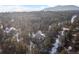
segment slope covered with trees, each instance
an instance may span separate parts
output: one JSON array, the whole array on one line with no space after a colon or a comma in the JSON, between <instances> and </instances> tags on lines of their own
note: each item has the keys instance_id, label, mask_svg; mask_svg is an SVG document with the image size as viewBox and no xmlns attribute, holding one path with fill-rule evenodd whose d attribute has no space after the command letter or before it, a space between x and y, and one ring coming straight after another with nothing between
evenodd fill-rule
<instances>
[{"instance_id":1,"label":"slope covered with trees","mask_svg":"<svg viewBox=\"0 0 79 59\"><path fill-rule=\"evenodd\" d=\"M19 53L33 53L37 54L44 53L79 53L79 52L78 48L79 49L78 45L79 45L78 39L79 33L78 34L79 30L79 11L62 11L58 12L48 11L37 11L33 12L21 12L5 13L0 13L0 53L14 53L12 54ZM78 16L74 18L73 23L71 22L74 15Z\"/></svg>"}]
</instances>

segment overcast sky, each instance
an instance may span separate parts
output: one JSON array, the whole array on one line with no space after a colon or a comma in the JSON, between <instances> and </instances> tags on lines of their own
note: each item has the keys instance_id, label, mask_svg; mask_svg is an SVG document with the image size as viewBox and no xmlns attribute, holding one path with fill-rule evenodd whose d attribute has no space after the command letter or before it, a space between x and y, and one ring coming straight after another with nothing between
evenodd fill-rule
<instances>
[{"instance_id":1,"label":"overcast sky","mask_svg":"<svg viewBox=\"0 0 79 59\"><path fill-rule=\"evenodd\" d=\"M51 6L58 5L79 5L79 0L0 0L0 5L47 5Z\"/></svg>"},{"instance_id":2,"label":"overcast sky","mask_svg":"<svg viewBox=\"0 0 79 59\"><path fill-rule=\"evenodd\" d=\"M44 8L51 7L53 7L57 5L74 5L79 6L79 0L0 0L0 12L13 11L27 11L36 10L40 10ZM26 5L32 5L30 6L24 6ZM22 7L22 5L23 5L23 6ZM33 5L35 6L32 6Z\"/></svg>"}]
</instances>

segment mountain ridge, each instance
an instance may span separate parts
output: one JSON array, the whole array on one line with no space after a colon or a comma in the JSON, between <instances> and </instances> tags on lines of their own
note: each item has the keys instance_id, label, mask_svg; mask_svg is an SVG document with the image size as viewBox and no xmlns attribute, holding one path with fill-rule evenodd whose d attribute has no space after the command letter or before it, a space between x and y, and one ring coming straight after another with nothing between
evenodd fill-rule
<instances>
[{"instance_id":1,"label":"mountain ridge","mask_svg":"<svg viewBox=\"0 0 79 59\"><path fill-rule=\"evenodd\" d=\"M42 10L45 11L68 11L79 10L79 7L74 5L62 5L64 6L58 5L58 6L46 8Z\"/></svg>"}]
</instances>

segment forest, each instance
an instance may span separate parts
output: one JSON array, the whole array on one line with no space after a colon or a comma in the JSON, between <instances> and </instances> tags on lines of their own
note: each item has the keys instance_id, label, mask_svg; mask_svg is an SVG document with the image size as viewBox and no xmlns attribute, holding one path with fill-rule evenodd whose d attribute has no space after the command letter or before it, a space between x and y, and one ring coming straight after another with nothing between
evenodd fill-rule
<instances>
[{"instance_id":1,"label":"forest","mask_svg":"<svg viewBox=\"0 0 79 59\"><path fill-rule=\"evenodd\" d=\"M41 11L25 12L12 12L0 13L0 54L74 54L72 53L78 54L79 52L79 11L77 10L78 11L74 10L76 11Z\"/></svg>"}]
</instances>

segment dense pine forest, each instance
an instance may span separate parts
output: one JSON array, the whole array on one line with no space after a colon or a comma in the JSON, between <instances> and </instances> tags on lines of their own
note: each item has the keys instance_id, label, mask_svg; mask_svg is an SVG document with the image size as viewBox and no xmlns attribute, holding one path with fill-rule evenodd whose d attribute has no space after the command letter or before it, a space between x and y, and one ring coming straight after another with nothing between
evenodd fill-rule
<instances>
[{"instance_id":1,"label":"dense pine forest","mask_svg":"<svg viewBox=\"0 0 79 59\"><path fill-rule=\"evenodd\" d=\"M72 53L78 54L79 52L79 11L77 10L73 11L41 11L25 12L12 12L0 13L0 53L3 54L74 54Z\"/></svg>"}]
</instances>

